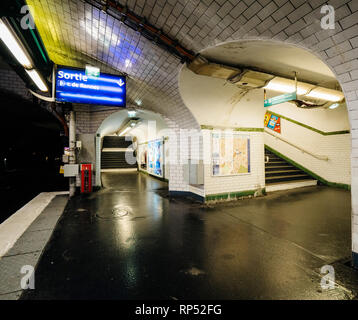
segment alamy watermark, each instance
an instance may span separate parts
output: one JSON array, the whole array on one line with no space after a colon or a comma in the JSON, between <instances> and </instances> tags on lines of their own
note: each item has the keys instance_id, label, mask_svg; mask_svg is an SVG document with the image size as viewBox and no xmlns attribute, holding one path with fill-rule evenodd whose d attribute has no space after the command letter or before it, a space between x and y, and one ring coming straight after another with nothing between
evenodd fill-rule
<instances>
[{"instance_id":1,"label":"alamy watermark","mask_svg":"<svg viewBox=\"0 0 358 320\"><path fill-rule=\"evenodd\" d=\"M24 16L22 17L20 22L22 29L26 30L27 29L35 29L35 23L32 15L31 14L30 7L29 5L25 5L23 6L22 6L20 11Z\"/></svg>"},{"instance_id":2,"label":"alamy watermark","mask_svg":"<svg viewBox=\"0 0 358 320\"><path fill-rule=\"evenodd\" d=\"M21 278L20 285L23 290L31 289L35 289L35 271L33 266L29 265L23 265L20 271L21 273L22 274L26 274Z\"/></svg>"},{"instance_id":3,"label":"alamy watermark","mask_svg":"<svg viewBox=\"0 0 358 320\"><path fill-rule=\"evenodd\" d=\"M321 18L321 28L325 30L331 29L335 29L335 10L333 6L329 5L324 5L323 7L322 5L320 12L325 15Z\"/></svg>"},{"instance_id":4,"label":"alamy watermark","mask_svg":"<svg viewBox=\"0 0 358 320\"><path fill-rule=\"evenodd\" d=\"M320 269L320 273L324 276L322 276L320 284L322 289L325 290L330 290L335 288L335 272L334 268L330 265L325 265Z\"/></svg>"}]
</instances>

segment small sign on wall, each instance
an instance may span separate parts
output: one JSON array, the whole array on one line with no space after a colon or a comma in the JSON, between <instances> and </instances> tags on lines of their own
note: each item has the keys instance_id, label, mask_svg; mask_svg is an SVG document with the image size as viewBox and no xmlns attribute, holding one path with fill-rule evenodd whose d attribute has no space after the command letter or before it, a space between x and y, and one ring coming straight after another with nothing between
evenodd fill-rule
<instances>
[{"instance_id":1,"label":"small sign on wall","mask_svg":"<svg viewBox=\"0 0 358 320\"><path fill-rule=\"evenodd\" d=\"M281 133L281 118L268 112L266 112L264 120L264 126L278 133Z\"/></svg>"}]
</instances>

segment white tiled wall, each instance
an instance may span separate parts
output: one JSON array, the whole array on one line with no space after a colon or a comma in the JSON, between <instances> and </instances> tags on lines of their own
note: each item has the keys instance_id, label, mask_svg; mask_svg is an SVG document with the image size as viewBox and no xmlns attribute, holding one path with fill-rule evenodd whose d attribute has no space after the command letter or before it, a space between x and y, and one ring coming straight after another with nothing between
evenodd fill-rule
<instances>
[{"instance_id":1,"label":"white tiled wall","mask_svg":"<svg viewBox=\"0 0 358 320\"><path fill-rule=\"evenodd\" d=\"M345 134L324 135L289 121L281 118L281 134L276 133L269 129L265 129L274 134L287 140L295 145L300 147L317 155L328 156L328 161L317 159L284 142L265 133L264 143L328 181L338 183L351 184L351 136L349 133ZM297 107L290 103L286 103L270 107L270 111L294 120L324 132L341 131L350 130L347 108L343 105L335 109L319 109L305 110Z\"/></svg>"},{"instance_id":2,"label":"white tiled wall","mask_svg":"<svg viewBox=\"0 0 358 320\"><path fill-rule=\"evenodd\" d=\"M12 70L2 69L0 69L0 89L4 89L5 90L10 91L18 95L20 95L24 98L30 100L32 100L32 95L30 94L21 78Z\"/></svg>"},{"instance_id":3,"label":"white tiled wall","mask_svg":"<svg viewBox=\"0 0 358 320\"><path fill-rule=\"evenodd\" d=\"M338 183L351 184L351 170L350 155L351 145L350 134L346 134L325 136L282 119L282 125L284 132L281 136L298 146L317 155L327 156L329 161L317 159L310 155L301 151L277 138L265 133L264 142L270 147L318 175L328 181ZM278 133L273 134L280 136Z\"/></svg>"}]
</instances>

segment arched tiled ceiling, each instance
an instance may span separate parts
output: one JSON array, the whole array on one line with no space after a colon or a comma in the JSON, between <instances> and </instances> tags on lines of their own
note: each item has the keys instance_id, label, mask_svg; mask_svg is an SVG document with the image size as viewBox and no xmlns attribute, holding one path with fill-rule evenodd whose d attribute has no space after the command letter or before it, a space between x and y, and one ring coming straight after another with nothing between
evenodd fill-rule
<instances>
[{"instance_id":1,"label":"arched tiled ceiling","mask_svg":"<svg viewBox=\"0 0 358 320\"><path fill-rule=\"evenodd\" d=\"M82 0L69 1L65 0L28 0L37 27L50 57L57 65L68 65L76 67L83 67L87 64L92 63L100 66L102 72L115 73L122 72L128 75L127 98L129 104L135 104L137 100L141 102L141 107L163 114L173 120L182 128L199 128L196 120L184 104L179 93L177 80L181 64L179 59L142 36L136 31L123 24L118 20ZM146 10L152 7L150 3L145 3ZM136 1L126 4L131 8L131 3ZM163 6L166 1L162 1Z\"/></svg>"},{"instance_id":2,"label":"arched tiled ceiling","mask_svg":"<svg viewBox=\"0 0 358 320\"><path fill-rule=\"evenodd\" d=\"M356 21L349 16L356 10L352 0L330 0L336 11L336 24L334 30L323 30L319 21L322 17L320 10L325 1L321 0L240 0L119 0L120 3L158 28L171 37L178 40L181 45L194 52L201 52L204 48L228 41L244 39L275 40L298 45L315 53L332 68L341 83L352 81L347 71L356 67L352 45L348 40L356 35ZM178 88L178 75L182 64L178 59L113 18L82 0L27 0L32 7L36 23L50 56L56 63L83 66L88 57L94 58L111 68L125 72L130 76L128 97L131 102L141 100L145 108L164 114L176 121L182 127L197 127L197 122L181 100ZM342 88L351 100L357 98L351 83ZM341 54L347 52L347 57Z\"/></svg>"}]
</instances>

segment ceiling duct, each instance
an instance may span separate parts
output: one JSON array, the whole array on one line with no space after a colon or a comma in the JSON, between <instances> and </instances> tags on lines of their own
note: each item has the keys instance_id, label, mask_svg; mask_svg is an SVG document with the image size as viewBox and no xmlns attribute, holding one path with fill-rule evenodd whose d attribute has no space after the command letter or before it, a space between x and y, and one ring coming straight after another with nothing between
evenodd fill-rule
<instances>
[{"instance_id":1,"label":"ceiling duct","mask_svg":"<svg viewBox=\"0 0 358 320\"><path fill-rule=\"evenodd\" d=\"M228 81L234 84L238 87L242 89L252 89L261 88L265 86L268 82L274 78L274 76L266 73L249 70L245 69L242 73L235 76L227 80L230 80Z\"/></svg>"},{"instance_id":2,"label":"ceiling duct","mask_svg":"<svg viewBox=\"0 0 358 320\"><path fill-rule=\"evenodd\" d=\"M202 56L197 56L194 60L187 65L188 69L189 69L195 73L201 75L228 80L242 73L241 69L236 68L215 63L210 62Z\"/></svg>"},{"instance_id":3,"label":"ceiling duct","mask_svg":"<svg viewBox=\"0 0 358 320\"><path fill-rule=\"evenodd\" d=\"M278 92L279 93L288 93L295 92L296 88L295 80L276 76L272 74L246 69L241 69L211 62L199 55L190 63L186 66L196 74L223 79L235 85L239 88L246 91L261 88ZM297 81L297 100L293 101L298 107L307 108L311 108L326 107L332 104L344 102L344 95L342 91L318 86L308 83Z\"/></svg>"}]
</instances>

